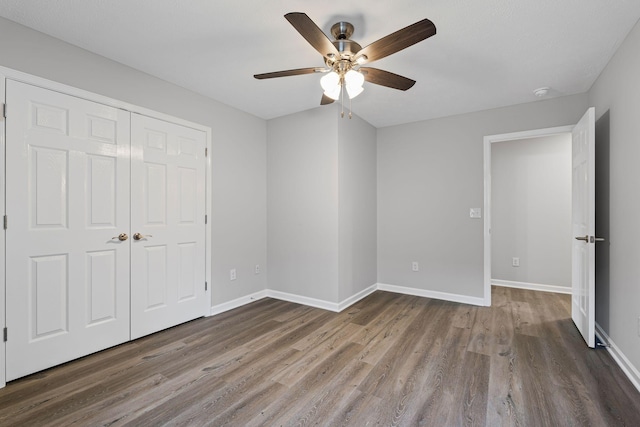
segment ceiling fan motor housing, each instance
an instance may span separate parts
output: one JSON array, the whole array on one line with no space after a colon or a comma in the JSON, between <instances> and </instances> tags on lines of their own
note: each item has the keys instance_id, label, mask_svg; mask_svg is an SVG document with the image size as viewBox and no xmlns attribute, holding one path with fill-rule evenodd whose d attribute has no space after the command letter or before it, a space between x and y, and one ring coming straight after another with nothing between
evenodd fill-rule
<instances>
[{"instance_id":1,"label":"ceiling fan motor housing","mask_svg":"<svg viewBox=\"0 0 640 427\"><path fill-rule=\"evenodd\" d=\"M355 56L362 48L358 43L350 39L350 38L354 31L354 26L348 22L341 21L335 24L331 27L331 33L334 38L332 43L340 53L341 58L326 58L325 62L331 69L335 63L346 60L351 62Z\"/></svg>"},{"instance_id":2,"label":"ceiling fan motor housing","mask_svg":"<svg viewBox=\"0 0 640 427\"><path fill-rule=\"evenodd\" d=\"M341 39L349 39L354 31L354 27L350 22L340 21L332 26L330 31L333 36L336 40Z\"/></svg>"}]
</instances>

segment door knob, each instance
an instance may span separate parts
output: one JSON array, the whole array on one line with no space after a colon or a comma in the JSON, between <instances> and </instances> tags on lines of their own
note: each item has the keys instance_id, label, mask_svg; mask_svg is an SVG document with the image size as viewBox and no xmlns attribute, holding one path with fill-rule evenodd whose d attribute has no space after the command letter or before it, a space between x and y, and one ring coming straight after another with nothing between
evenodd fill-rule
<instances>
[{"instance_id":1,"label":"door knob","mask_svg":"<svg viewBox=\"0 0 640 427\"><path fill-rule=\"evenodd\" d=\"M144 239L148 237L154 237L151 235L144 235L140 233L135 233L133 236L134 240L138 241L139 240Z\"/></svg>"},{"instance_id":2,"label":"door knob","mask_svg":"<svg viewBox=\"0 0 640 427\"><path fill-rule=\"evenodd\" d=\"M117 239L121 241L126 241L128 239L128 235L126 233L122 233L117 236L111 238L113 239Z\"/></svg>"},{"instance_id":3,"label":"door knob","mask_svg":"<svg viewBox=\"0 0 640 427\"><path fill-rule=\"evenodd\" d=\"M575 237L576 240L580 240L582 241L589 242L589 236L587 235L588 236L580 237ZM135 236L134 237L135 239Z\"/></svg>"}]
</instances>

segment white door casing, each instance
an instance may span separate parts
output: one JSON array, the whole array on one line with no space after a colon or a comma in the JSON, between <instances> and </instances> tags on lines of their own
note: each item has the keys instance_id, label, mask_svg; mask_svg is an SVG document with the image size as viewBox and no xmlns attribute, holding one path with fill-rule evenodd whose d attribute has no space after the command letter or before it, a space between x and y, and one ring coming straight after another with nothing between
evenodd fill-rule
<instances>
[{"instance_id":1,"label":"white door casing","mask_svg":"<svg viewBox=\"0 0 640 427\"><path fill-rule=\"evenodd\" d=\"M131 124L132 148L131 234L139 233L145 237L131 241L131 339L137 338L204 315L209 311L205 288L205 182L206 164L205 160L206 134L198 130L137 114L132 114Z\"/></svg>"},{"instance_id":2,"label":"white door casing","mask_svg":"<svg viewBox=\"0 0 640 427\"><path fill-rule=\"evenodd\" d=\"M7 79L7 104L12 107L7 119L7 214L9 225L6 234L6 322L9 332L6 348L6 373L9 380L127 341L129 337L129 241L121 241L114 237L129 230L129 112Z\"/></svg>"},{"instance_id":3,"label":"white door casing","mask_svg":"<svg viewBox=\"0 0 640 427\"><path fill-rule=\"evenodd\" d=\"M4 114L0 116L0 167L2 170L0 173L0 206L1 212L5 213L5 189L6 187L4 169L6 148L5 141L5 121ZM0 388L4 387L6 383L6 344L4 340L0 340ZM6 232L0 233L0 279L5 277L5 240ZM6 322L5 301L6 294L4 285L0 286L0 322ZM5 83L4 76L0 75L0 100L3 100L2 108L4 109L4 101L6 101L5 92L6 87ZM2 323L2 327L6 326L6 323ZM0 280L4 284L4 280Z\"/></svg>"},{"instance_id":4,"label":"white door casing","mask_svg":"<svg viewBox=\"0 0 640 427\"><path fill-rule=\"evenodd\" d=\"M589 108L572 132L572 230L574 238L572 245L572 319L589 347L595 347L595 201L595 108Z\"/></svg>"}]
</instances>

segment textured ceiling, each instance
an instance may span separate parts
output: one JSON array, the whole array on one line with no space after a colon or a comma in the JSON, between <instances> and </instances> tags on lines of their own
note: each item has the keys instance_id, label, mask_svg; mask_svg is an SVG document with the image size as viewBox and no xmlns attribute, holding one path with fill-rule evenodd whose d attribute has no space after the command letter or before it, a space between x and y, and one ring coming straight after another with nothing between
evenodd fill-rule
<instances>
[{"instance_id":1,"label":"textured ceiling","mask_svg":"<svg viewBox=\"0 0 640 427\"><path fill-rule=\"evenodd\" d=\"M640 16L640 0L393 0L355 0L333 1L273 0L0 0L0 16L4 17L266 119L317 107L321 98L320 75L307 75L259 81L252 74L296 68L323 66L322 58L293 28L282 16L290 11L306 12L327 35L333 23L345 19L355 25L353 38L363 46L423 18L433 20L439 32L432 38L370 65L417 80L417 84L407 93L366 83L364 93L352 101L352 110L373 125L379 127L534 101L533 89L547 85L553 88L548 97L568 95L587 91Z\"/></svg>"}]
</instances>

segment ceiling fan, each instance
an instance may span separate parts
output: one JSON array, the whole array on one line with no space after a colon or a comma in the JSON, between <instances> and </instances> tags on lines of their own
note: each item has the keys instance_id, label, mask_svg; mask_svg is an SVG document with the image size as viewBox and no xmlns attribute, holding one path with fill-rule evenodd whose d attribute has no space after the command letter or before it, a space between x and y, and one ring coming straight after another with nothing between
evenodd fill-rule
<instances>
[{"instance_id":1,"label":"ceiling fan","mask_svg":"<svg viewBox=\"0 0 640 427\"><path fill-rule=\"evenodd\" d=\"M404 91L412 87L417 82L406 77L376 68L362 66L369 63L383 58L411 46L436 34L436 27L430 20L424 19L384 37L363 48L350 38L355 28L348 22L339 22L331 26L332 42L305 13L293 12L284 16L300 34L323 56L326 67L312 67L265 73L253 75L257 79L265 79L317 73L326 73L320 81L324 91L321 101L321 105L329 104L344 97L345 88L350 100L363 91L362 85L364 81Z\"/></svg>"}]
</instances>

